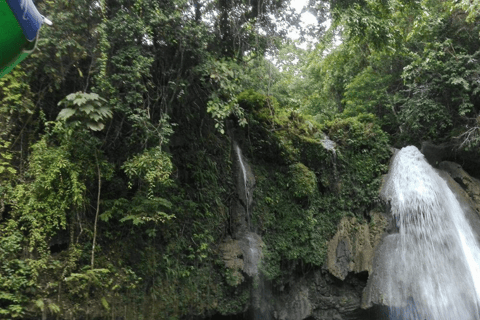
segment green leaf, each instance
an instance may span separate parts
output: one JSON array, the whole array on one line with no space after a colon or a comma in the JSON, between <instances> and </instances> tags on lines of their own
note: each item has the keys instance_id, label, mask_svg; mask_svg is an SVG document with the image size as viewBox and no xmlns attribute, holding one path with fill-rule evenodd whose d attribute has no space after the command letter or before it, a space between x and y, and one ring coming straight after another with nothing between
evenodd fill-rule
<instances>
[{"instance_id":1,"label":"green leaf","mask_svg":"<svg viewBox=\"0 0 480 320\"><path fill-rule=\"evenodd\" d=\"M124 223L123 222L131 220L134 225L136 226L145 223L145 221L141 219L142 218L135 215L128 215L120 220L120 222Z\"/></svg>"},{"instance_id":2,"label":"green leaf","mask_svg":"<svg viewBox=\"0 0 480 320\"><path fill-rule=\"evenodd\" d=\"M101 300L101 302L103 306L106 310L109 310L110 308L108 303L106 299L104 298L106 297L102 297Z\"/></svg>"},{"instance_id":3,"label":"green leaf","mask_svg":"<svg viewBox=\"0 0 480 320\"><path fill-rule=\"evenodd\" d=\"M87 99L82 95L78 95L74 101L73 102L74 106L75 105L81 106L87 102Z\"/></svg>"},{"instance_id":4,"label":"green leaf","mask_svg":"<svg viewBox=\"0 0 480 320\"><path fill-rule=\"evenodd\" d=\"M76 93L71 93L73 94L69 94L66 98L67 101L74 101L76 99L77 95Z\"/></svg>"},{"instance_id":5,"label":"green leaf","mask_svg":"<svg viewBox=\"0 0 480 320\"><path fill-rule=\"evenodd\" d=\"M101 115L95 112L93 113L92 113L88 116L92 119L97 122L103 118Z\"/></svg>"},{"instance_id":6,"label":"green leaf","mask_svg":"<svg viewBox=\"0 0 480 320\"><path fill-rule=\"evenodd\" d=\"M97 109L97 111L100 114L105 118L111 118L113 114L110 107L104 106L101 107Z\"/></svg>"},{"instance_id":7,"label":"green leaf","mask_svg":"<svg viewBox=\"0 0 480 320\"><path fill-rule=\"evenodd\" d=\"M88 115L93 111L95 110L94 106L93 106L90 104L86 104L81 106L80 105L79 110L80 110L84 112Z\"/></svg>"},{"instance_id":8,"label":"green leaf","mask_svg":"<svg viewBox=\"0 0 480 320\"><path fill-rule=\"evenodd\" d=\"M49 308L51 312L55 314L60 312L60 308L57 304L53 303L49 303L48 308Z\"/></svg>"},{"instance_id":9,"label":"green leaf","mask_svg":"<svg viewBox=\"0 0 480 320\"><path fill-rule=\"evenodd\" d=\"M71 108L65 108L61 110L57 117L57 120L65 120L69 118L75 114L76 112L76 110Z\"/></svg>"},{"instance_id":10,"label":"green leaf","mask_svg":"<svg viewBox=\"0 0 480 320\"><path fill-rule=\"evenodd\" d=\"M87 124L88 128L94 131L99 131L103 130L105 126L104 124L99 122L95 122L89 121Z\"/></svg>"}]
</instances>

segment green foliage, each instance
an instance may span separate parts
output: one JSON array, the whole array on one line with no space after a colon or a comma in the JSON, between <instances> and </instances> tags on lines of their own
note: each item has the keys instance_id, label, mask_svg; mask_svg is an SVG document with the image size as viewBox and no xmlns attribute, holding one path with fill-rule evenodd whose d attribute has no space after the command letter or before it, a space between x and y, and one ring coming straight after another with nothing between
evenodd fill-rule
<instances>
[{"instance_id":1,"label":"green foliage","mask_svg":"<svg viewBox=\"0 0 480 320\"><path fill-rule=\"evenodd\" d=\"M348 116L355 116L363 113L382 114L382 109L390 109L392 96L387 93L392 81L392 75L384 75L377 72L370 66L369 66L356 76L346 87L344 100L342 102L345 106L344 114Z\"/></svg>"},{"instance_id":2,"label":"green foliage","mask_svg":"<svg viewBox=\"0 0 480 320\"><path fill-rule=\"evenodd\" d=\"M468 22L474 22L478 19L480 10L480 1L476 0L470 1L463 0L461 1L452 3L454 8L460 9L468 14L465 20Z\"/></svg>"},{"instance_id":3,"label":"green foliage","mask_svg":"<svg viewBox=\"0 0 480 320\"><path fill-rule=\"evenodd\" d=\"M479 17L471 11L476 7L475 3L460 3L427 1L413 2L394 0L384 1L369 0L361 2L342 1L333 3L334 20L328 37L311 53L306 82L315 80L308 100L302 108L320 120L331 120L340 112L346 117L357 116L367 113L376 115L383 130L391 134L395 145L416 144L423 140L446 141L460 131L467 132L475 125L477 115L478 91L476 79L479 72L474 62L478 60L478 24L474 23ZM341 44L333 44L336 31L342 34Z\"/></svg>"},{"instance_id":4,"label":"green foliage","mask_svg":"<svg viewBox=\"0 0 480 320\"><path fill-rule=\"evenodd\" d=\"M105 282L111 281L110 272L108 269L92 269L88 266L84 268L83 273L72 273L67 277L65 279L66 284L69 286L69 293L73 295L77 295L80 297L83 295L88 295L91 287L95 287L100 288L105 285ZM104 304L103 299L102 297L102 304Z\"/></svg>"},{"instance_id":5,"label":"green foliage","mask_svg":"<svg viewBox=\"0 0 480 320\"><path fill-rule=\"evenodd\" d=\"M98 162L97 152L98 141L85 130L66 126L61 122L48 124L47 133L43 135L39 141L32 145L28 168L21 182L12 187L6 199L11 206L11 219L2 222L2 245L3 255L0 276L11 279L5 283L4 292L19 290L16 294L20 300L11 300L4 305L10 312L9 316L16 317L19 310L26 310L27 302L35 302L36 308L56 313L60 311L58 305L52 302L44 303L44 298L51 293L52 286L61 274L65 275L73 269L80 258L80 254L73 241L75 221L81 225L78 214L83 213L88 202L87 193L88 181L95 177L95 165L101 166L107 179L111 175L105 162ZM51 241L59 234L63 233L70 229L71 241L69 252L63 262L53 258L50 251ZM22 288L16 288L14 283L24 283Z\"/></svg>"},{"instance_id":6,"label":"green foliage","mask_svg":"<svg viewBox=\"0 0 480 320\"><path fill-rule=\"evenodd\" d=\"M224 131L224 120L233 115L237 118L240 125L242 126L246 124L246 120L244 117L244 111L239 105L236 96L241 90L239 77L240 79L243 75L239 65L231 60L221 59L223 60L211 60L203 66L201 67L204 77L209 78L209 83L218 89L213 91L207 104L207 112L211 113L212 116L215 121L215 126L223 135Z\"/></svg>"},{"instance_id":7,"label":"green foliage","mask_svg":"<svg viewBox=\"0 0 480 320\"><path fill-rule=\"evenodd\" d=\"M55 234L56 230L66 229L68 216L73 211L82 207L84 203L86 189L85 180L88 176L89 171L85 172L81 164L71 158L72 146L50 146L45 137L33 146L29 169L27 175L31 179L31 183L18 185L14 191L13 200L15 207L13 215L21 229L27 232L29 241L29 251L37 250L43 254L47 254L47 245L50 238Z\"/></svg>"},{"instance_id":8,"label":"green foliage","mask_svg":"<svg viewBox=\"0 0 480 320\"><path fill-rule=\"evenodd\" d=\"M427 138L438 141L449 137L449 132L454 125L458 125L471 118L475 118L479 111L476 106L479 100L480 88L477 79L480 70L475 62L479 56L479 51L470 54L460 47L455 49L451 40L445 42L432 44L427 52L404 69L403 77L407 85L410 95L402 107L400 118L405 127L411 135L410 139Z\"/></svg>"},{"instance_id":9,"label":"green foliage","mask_svg":"<svg viewBox=\"0 0 480 320\"><path fill-rule=\"evenodd\" d=\"M0 240L0 258L2 262L0 270L0 299L2 303L0 310L1 317L10 318L18 318L23 316L25 312L25 305L31 297L28 292L35 288L35 282L33 278L32 269L28 262L21 258L22 250L22 243L24 239L20 231L17 230L8 235L5 233L5 229L3 226L0 230L3 234Z\"/></svg>"},{"instance_id":10,"label":"green foliage","mask_svg":"<svg viewBox=\"0 0 480 320\"><path fill-rule=\"evenodd\" d=\"M311 80L307 83L311 88L311 92L302 110L316 116L319 121L331 120L336 114L342 112L344 107L342 103L346 86L366 65L365 55L355 44L343 43L336 48L332 49L330 53L325 56L325 52L320 49L311 53L308 69L308 75Z\"/></svg>"},{"instance_id":11,"label":"green foliage","mask_svg":"<svg viewBox=\"0 0 480 320\"><path fill-rule=\"evenodd\" d=\"M275 119L270 118L267 130L264 126L262 109L266 109L264 102L266 98L252 92L246 92L238 99L250 107L252 119L249 129L257 183L254 195L256 205L253 214L256 225L263 233L263 240L266 246L262 263L262 269L267 278L281 281L297 268L307 265L321 266L325 262L327 243L336 230L336 225L343 216L354 215L361 218L366 215L372 203L377 199L381 176L387 169L387 162L390 157L388 145L388 136L382 131L373 115L361 115L357 117L338 118L326 123L322 126L295 113L278 113ZM326 142L326 133L332 141ZM327 148L324 144L331 144Z\"/></svg>"},{"instance_id":12,"label":"green foliage","mask_svg":"<svg viewBox=\"0 0 480 320\"><path fill-rule=\"evenodd\" d=\"M10 178L17 173L16 169L12 166L11 161L13 156L9 150L10 143L5 141L3 141L0 137L0 174L1 180L5 181L10 179Z\"/></svg>"},{"instance_id":13,"label":"green foliage","mask_svg":"<svg viewBox=\"0 0 480 320\"><path fill-rule=\"evenodd\" d=\"M97 94L93 93L87 94L88 93L77 92L69 95L63 100L58 103L59 106L64 106L57 116L57 120L63 120L70 124L77 125L80 123L84 123L88 128L94 131L99 131L104 129L104 121L112 117L112 110L107 106L103 106L106 101Z\"/></svg>"},{"instance_id":14,"label":"green foliage","mask_svg":"<svg viewBox=\"0 0 480 320\"><path fill-rule=\"evenodd\" d=\"M2 125L6 125L3 121L7 120L3 117L10 117L16 113L22 113L33 114L34 108L32 101L30 100L31 96L30 88L29 84L24 81L26 77L25 72L17 67L8 74L1 78L0 79L0 112L2 121Z\"/></svg>"},{"instance_id":15,"label":"green foliage","mask_svg":"<svg viewBox=\"0 0 480 320\"><path fill-rule=\"evenodd\" d=\"M171 182L170 177L173 167L169 155L161 151L159 147L148 149L140 154L135 156L124 163L123 168L130 180L138 179L138 183L147 182L148 194L151 195L156 187L156 186L167 185Z\"/></svg>"},{"instance_id":16,"label":"green foliage","mask_svg":"<svg viewBox=\"0 0 480 320\"><path fill-rule=\"evenodd\" d=\"M346 27L345 41L349 42L367 45L366 50L377 50L385 47L392 48L396 47L395 41L398 36L395 32L393 19L390 18L391 8L387 6L396 2L368 1L362 4L355 3L341 14L344 20L344 24Z\"/></svg>"},{"instance_id":17,"label":"green foliage","mask_svg":"<svg viewBox=\"0 0 480 320\"><path fill-rule=\"evenodd\" d=\"M307 168L304 164L300 163L296 163L289 166L289 173L291 177L291 185L292 183L291 191L296 198L302 198L311 196L315 193L317 186L317 179L314 173Z\"/></svg>"},{"instance_id":18,"label":"green foliage","mask_svg":"<svg viewBox=\"0 0 480 320\"><path fill-rule=\"evenodd\" d=\"M0 80L0 203L3 211L0 220L0 318L38 318L46 311L48 317L154 319L202 318L217 313L226 314L241 313L249 306L249 280L238 283L244 275L226 270L217 248L233 229L229 212L236 195L232 171L231 137L237 139L254 170L257 184L254 194L253 220L266 245L261 268L269 278L281 282L302 268L323 266L328 242L341 218L350 214L362 219L376 199L380 178L389 157L388 141L398 145L428 138L441 141L465 131L464 138L474 148L478 140L478 25L475 2L396 1L335 1L332 29L314 50L303 50L288 41L275 53L275 64L262 56L268 46L276 42L272 14L288 16L285 10L277 10L285 1L244 3L227 1L204 3L180 0L156 1L125 1L46 0L37 4L56 22L56 28L43 28L38 48L23 67ZM88 266L98 216L95 269ZM342 34L342 44L334 43L335 35ZM224 134L228 122L231 136Z\"/></svg>"},{"instance_id":19,"label":"green foliage","mask_svg":"<svg viewBox=\"0 0 480 320\"><path fill-rule=\"evenodd\" d=\"M238 104L239 102L240 107L254 116L251 121L261 122L267 126L273 124L275 120L282 111L279 107L277 100L272 96L267 96L251 89L244 91L237 96Z\"/></svg>"}]
</instances>

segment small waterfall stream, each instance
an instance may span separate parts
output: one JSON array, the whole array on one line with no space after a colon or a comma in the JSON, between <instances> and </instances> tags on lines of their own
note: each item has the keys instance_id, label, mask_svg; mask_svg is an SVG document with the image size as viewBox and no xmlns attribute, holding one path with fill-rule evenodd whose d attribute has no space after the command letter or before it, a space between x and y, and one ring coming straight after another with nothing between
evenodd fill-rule
<instances>
[{"instance_id":1,"label":"small waterfall stream","mask_svg":"<svg viewBox=\"0 0 480 320\"><path fill-rule=\"evenodd\" d=\"M235 150L237 154L239 163L240 164L240 168L243 174L244 194L245 199L241 199L245 201L245 205L248 224L249 229L250 228L250 224L249 203L249 191L247 185L247 173L246 168L244 162L242 158L242 153L240 148L238 144L235 144Z\"/></svg>"},{"instance_id":2,"label":"small waterfall stream","mask_svg":"<svg viewBox=\"0 0 480 320\"><path fill-rule=\"evenodd\" d=\"M380 285L381 301L384 305L391 307L390 319L433 320L480 320L479 308L480 298L480 250L473 233L457 200L447 184L431 166L425 161L424 157L416 147L411 146L401 149L395 156L381 196L389 202L399 233L390 235L386 242L390 244Z\"/></svg>"},{"instance_id":3,"label":"small waterfall stream","mask_svg":"<svg viewBox=\"0 0 480 320\"><path fill-rule=\"evenodd\" d=\"M251 299L251 306L249 311L251 319L271 320L271 304L269 300L270 294L269 287L265 282L259 268L262 257L262 247L263 243L261 237L255 233L254 227L251 221L251 216L252 212L251 207L253 200L251 192L254 186L254 176L250 166L243 158L241 149L237 143L234 143L234 150L238 160L237 189L243 189L238 191L240 203L243 203L245 219L240 219L245 225L239 228L243 230L238 233L239 240L243 251L243 271L252 278Z\"/></svg>"}]
</instances>

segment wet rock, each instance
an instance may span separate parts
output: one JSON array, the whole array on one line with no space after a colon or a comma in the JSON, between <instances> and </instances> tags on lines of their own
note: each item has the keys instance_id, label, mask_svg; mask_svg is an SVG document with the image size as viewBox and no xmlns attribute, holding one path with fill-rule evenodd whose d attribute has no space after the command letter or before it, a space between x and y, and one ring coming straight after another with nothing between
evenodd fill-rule
<instances>
[{"instance_id":1,"label":"wet rock","mask_svg":"<svg viewBox=\"0 0 480 320\"><path fill-rule=\"evenodd\" d=\"M477 211L480 212L480 180L477 179L470 176L467 172L463 170L462 166L456 163L448 161L444 161L440 163L439 168L449 174L461 187L465 191L472 201L472 203Z\"/></svg>"},{"instance_id":2,"label":"wet rock","mask_svg":"<svg viewBox=\"0 0 480 320\"><path fill-rule=\"evenodd\" d=\"M338 226L336 235L328 242L327 265L329 272L340 280L344 280L350 271L358 273L364 271L371 272L375 249L379 243L387 224L385 217L381 213L375 212L370 213L371 221L369 224L359 223L355 217L346 217L342 219Z\"/></svg>"},{"instance_id":3,"label":"wet rock","mask_svg":"<svg viewBox=\"0 0 480 320\"><path fill-rule=\"evenodd\" d=\"M464 212L467 219L472 227L474 233L475 233L477 241L480 243L480 180L472 177L458 164L453 162L443 161L445 162L440 163L440 169L439 173L447 183L449 187L454 193Z\"/></svg>"},{"instance_id":4,"label":"wet rock","mask_svg":"<svg viewBox=\"0 0 480 320\"><path fill-rule=\"evenodd\" d=\"M387 228L385 233L376 249L371 272L362 297L362 308L367 309L374 307L386 307L401 310L408 307L409 302L408 297L416 297L420 295L415 284L425 281L435 283L440 287L444 286L452 289L457 287L448 285L450 280L456 278L450 282L456 284L463 283L464 279L459 274L464 274L464 271L457 271L459 275L444 272L444 266L452 264L453 268L448 270L461 270L463 265L456 263L461 259L453 258L458 250L453 248L456 244L452 242L431 241L429 249L433 245L438 252L445 252L445 258L434 266L428 265L429 260L420 255L409 254L417 250L418 237L415 232L404 234L404 239L391 228ZM452 191L474 232L477 231L477 240L479 240L480 226L480 221L478 213L480 202L480 182L466 173L459 164L440 160L448 157L448 149L446 145L441 148L430 148L430 153L425 155L431 165L435 165L442 170L434 170L442 179L430 172L427 178L416 180L417 175L395 184L397 191L401 189L399 200L406 196L412 203L412 197L422 195L421 200L435 197L430 195L444 194L444 196L431 201L435 204L441 203L431 216L436 217L441 214L449 218L448 212L459 212L458 204L450 206L442 202L444 198L453 199L451 193L442 191L447 189L442 180L446 181L450 190ZM434 281L438 276L430 278L425 270L437 270L437 275L446 275L438 282ZM429 303L429 311L436 315L440 309L436 304ZM407 166L418 169L420 175L428 171L418 166L418 162ZM454 310L452 314L460 314L466 309L461 306ZM449 237L448 228L437 228L434 230L445 230L445 240ZM385 201L389 201L386 193L382 192ZM420 260L418 269L411 268ZM438 225L446 219L434 220ZM462 288L466 292L467 285L457 285ZM424 301L418 298L412 298L416 301ZM427 189L418 189L424 185ZM457 202L448 200L448 204ZM458 297L458 292L451 296ZM406 183L416 182L410 186ZM393 204L392 211L397 210ZM422 286L422 288L428 288L433 286ZM459 306L460 302L451 305ZM430 207L422 203L422 207ZM393 173L393 177L399 176ZM386 215L392 215L388 211ZM434 295L428 294L428 298ZM439 188L438 193L435 187ZM427 214L423 213L422 218Z\"/></svg>"},{"instance_id":5,"label":"wet rock","mask_svg":"<svg viewBox=\"0 0 480 320\"><path fill-rule=\"evenodd\" d=\"M303 283L295 284L291 290L289 290L288 294L284 294L279 297L276 302L274 314L274 318L277 320L301 320L305 319L311 315L313 310L309 295L310 293L308 288L306 284L302 282Z\"/></svg>"},{"instance_id":6,"label":"wet rock","mask_svg":"<svg viewBox=\"0 0 480 320\"><path fill-rule=\"evenodd\" d=\"M307 274L301 278L291 279L291 284L281 292L276 292L274 295L275 302L273 316L275 320L289 320L322 319L327 320L336 319L340 320L355 319L370 319L362 317L366 312L361 309L361 303L362 291L366 283L366 279L363 274L359 276L353 273L348 274L343 282L332 276L327 269L321 269Z\"/></svg>"},{"instance_id":7,"label":"wet rock","mask_svg":"<svg viewBox=\"0 0 480 320\"><path fill-rule=\"evenodd\" d=\"M242 249L241 242L227 237L226 241L221 244L220 249L226 268L230 271L231 275L232 285L238 285L244 281L244 277L241 271L244 270L244 262L243 258L244 252Z\"/></svg>"}]
</instances>

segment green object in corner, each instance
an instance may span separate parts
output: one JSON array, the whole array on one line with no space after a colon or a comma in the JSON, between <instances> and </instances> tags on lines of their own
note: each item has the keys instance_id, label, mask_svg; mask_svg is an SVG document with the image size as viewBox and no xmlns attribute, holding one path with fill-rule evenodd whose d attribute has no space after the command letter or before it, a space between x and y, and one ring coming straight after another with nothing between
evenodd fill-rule
<instances>
[{"instance_id":1,"label":"green object in corner","mask_svg":"<svg viewBox=\"0 0 480 320\"><path fill-rule=\"evenodd\" d=\"M0 78L9 72L32 52L35 47L37 40L32 41L28 41L23 32L21 27L6 0L0 0Z\"/></svg>"}]
</instances>

